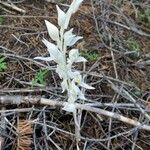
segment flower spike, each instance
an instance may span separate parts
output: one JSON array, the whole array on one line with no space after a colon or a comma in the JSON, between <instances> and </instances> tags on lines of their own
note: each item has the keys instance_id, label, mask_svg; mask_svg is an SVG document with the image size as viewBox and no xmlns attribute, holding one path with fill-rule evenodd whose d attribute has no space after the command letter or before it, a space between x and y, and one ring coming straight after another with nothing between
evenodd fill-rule
<instances>
[{"instance_id":1,"label":"flower spike","mask_svg":"<svg viewBox=\"0 0 150 150\"><path fill-rule=\"evenodd\" d=\"M45 45L46 46L49 53L49 57L35 57L34 59L46 61L54 61L57 65L56 70L55 70L58 74L61 80L62 93L66 91L67 93L68 99L68 103L64 106L63 110L70 112L74 112L76 111L75 104L74 104L78 99L85 100L87 100L86 99L83 92L82 92L81 88L90 89L94 89L93 87L85 83L82 76L78 70L72 70L73 66L72 66L74 63L85 62L87 61L84 57L80 56L79 50L74 48L69 51L68 55L66 54L67 52L68 47L72 47L77 42L84 37L74 35L73 33L73 29L72 29L65 31L65 29L67 29L72 14L76 12L78 9L83 0L73 0L67 12L66 13L59 8L60 7L56 5L58 16L58 23L60 30L54 25L45 19L45 23L48 31L48 33L52 40L56 42L56 44L54 44L50 42L45 39L42 40Z\"/></svg>"}]
</instances>

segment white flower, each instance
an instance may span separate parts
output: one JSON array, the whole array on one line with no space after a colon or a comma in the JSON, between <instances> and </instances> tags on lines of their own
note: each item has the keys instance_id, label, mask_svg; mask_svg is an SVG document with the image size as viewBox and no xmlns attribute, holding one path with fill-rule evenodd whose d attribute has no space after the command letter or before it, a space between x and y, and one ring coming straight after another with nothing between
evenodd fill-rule
<instances>
[{"instance_id":1,"label":"white flower","mask_svg":"<svg viewBox=\"0 0 150 150\"><path fill-rule=\"evenodd\" d=\"M75 84L74 80L72 80L68 91L68 98L69 96L68 101L70 103L74 103L79 97L79 99L86 100L85 96L84 95L77 85Z\"/></svg>"},{"instance_id":2,"label":"white flower","mask_svg":"<svg viewBox=\"0 0 150 150\"><path fill-rule=\"evenodd\" d=\"M76 83L80 86L87 89L96 89L94 87L90 86L84 82L82 77L79 73L78 75L76 75L74 79L73 79L75 83Z\"/></svg>"},{"instance_id":3,"label":"white flower","mask_svg":"<svg viewBox=\"0 0 150 150\"><path fill-rule=\"evenodd\" d=\"M68 84L66 79L63 79L62 83L61 81L62 93L66 90L68 90Z\"/></svg>"},{"instance_id":4,"label":"white flower","mask_svg":"<svg viewBox=\"0 0 150 150\"><path fill-rule=\"evenodd\" d=\"M73 29L68 30L70 31L65 32L64 37L64 44L67 46L72 46L79 40L83 38L84 37L78 36L76 36L76 35L72 33Z\"/></svg>"},{"instance_id":5,"label":"white flower","mask_svg":"<svg viewBox=\"0 0 150 150\"><path fill-rule=\"evenodd\" d=\"M59 31L57 27L48 21L46 19L45 22L49 35L52 39L53 40L57 42L59 41Z\"/></svg>"},{"instance_id":6,"label":"white flower","mask_svg":"<svg viewBox=\"0 0 150 150\"><path fill-rule=\"evenodd\" d=\"M69 88L68 93L68 102L70 103L74 103L78 98L79 88L75 85L73 81L72 81Z\"/></svg>"},{"instance_id":7,"label":"white flower","mask_svg":"<svg viewBox=\"0 0 150 150\"><path fill-rule=\"evenodd\" d=\"M66 103L64 107L62 109L68 112L75 112L76 111L75 104L71 103Z\"/></svg>"},{"instance_id":8,"label":"white flower","mask_svg":"<svg viewBox=\"0 0 150 150\"><path fill-rule=\"evenodd\" d=\"M69 56L68 63L71 64L74 62L86 62L87 60L83 57L79 55L79 53L78 49L72 49L71 51L70 49Z\"/></svg>"},{"instance_id":9,"label":"white flower","mask_svg":"<svg viewBox=\"0 0 150 150\"><path fill-rule=\"evenodd\" d=\"M67 64L66 69L66 71L68 79L73 79L80 75L80 72L76 70L74 71L72 70L72 66L69 64Z\"/></svg>"},{"instance_id":10,"label":"white flower","mask_svg":"<svg viewBox=\"0 0 150 150\"><path fill-rule=\"evenodd\" d=\"M72 68L72 66L68 64L69 65L65 65L65 64L63 61L61 64L60 62L57 66L56 71L59 75L60 78L63 79L67 79L65 80L69 79L73 79L80 74L78 71L72 71L71 66Z\"/></svg>"},{"instance_id":11,"label":"white flower","mask_svg":"<svg viewBox=\"0 0 150 150\"><path fill-rule=\"evenodd\" d=\"M56 69L56 73L58 73L59 77L62 79L68 79L68 76L66 70L67 72L66 67L66 66L63 62L62 64L58 64Z\"/></svg>"}]
</instances>

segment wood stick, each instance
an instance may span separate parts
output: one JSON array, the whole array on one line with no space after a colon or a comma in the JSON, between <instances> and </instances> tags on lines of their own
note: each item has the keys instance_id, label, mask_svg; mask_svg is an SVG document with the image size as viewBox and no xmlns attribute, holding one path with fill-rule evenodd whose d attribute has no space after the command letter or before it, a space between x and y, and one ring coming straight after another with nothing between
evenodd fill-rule
<instances>
[{"instance_id":1,"label":"wood stick","mask_svg":"<svg viewBox=\"0 0 150 150\"><path fill-rule=\"evenodd\" d=\"M19 8L15 5L11 3L10 5L9 3L0 1L0 4L3 5L3 6L11 9L21 13L26 13L26 11L20 8Z\"/></svg>"},{"instance_id":2,"label":"wood stick","mask_svg":"<svg viewBox=\"0 0 150 150\"><path fill-rule=\"evenodd\" d=\"M0 96L0 104L16 104L18 105L22 103L29 104L40 104L58 107L64 107L69 102L57 101L59 100L54 100L43 98L39 96L40 97L27 96L23 96L17 95L19 96L12 96L7 95L3 96ZM109 117L119 120L123 122L137 127L144 130L150 131L150 126L139 122L137 121L116 113L105 110L98 108L97 108L84 104L75 103L76 110L77 109L79 109L88 111L103 115Z\"/></svg>"}]
</instances>

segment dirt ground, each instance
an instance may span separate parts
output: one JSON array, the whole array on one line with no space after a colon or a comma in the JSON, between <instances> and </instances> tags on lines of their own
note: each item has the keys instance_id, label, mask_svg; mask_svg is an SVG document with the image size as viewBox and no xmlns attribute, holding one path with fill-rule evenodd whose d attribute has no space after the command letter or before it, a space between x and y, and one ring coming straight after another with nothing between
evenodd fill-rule
<instances>
[{"instance_id":1,"label":"dirt ground","mask_svg":"<svg viewBox=\"0 0 150 150\"><path fill-rule=\"evenodd\" d=\"M12 101L18 97L40 97L65 102L67 96L62 92L60 84L61 80L55 71L56 65L54 62L35 61L33 58L37 56L47 56L47 50L42 41L43 37L51 41L47 32L44 20L48 20L57 26L57 17L56 4L65 11L68 9L68 5L72 2L69 0L44 0L13 0L11 1L18 9L16 10L8 1L9 7L0 1L0 150L28 150L32 149L39 150L74 150L78 149L85 150L149 150L150 142L150 41L150 4L148 0L86 0L83 3L77 13L72 16L69 28L74 28L74 32L78 35L83 36L83 40L77 43L75 47L79 49L81 54L89 61L84 64L78 64L74 67L81 71L83 75L86 75L86 82L91 84L96 90L85 90L87 101L78 101L79 104L90 104L95 108L103 109L114 115L111 118L107 115L103 115L91 111L79 110L80 124L80 142L76 140L74 120L72 114L64 111L59 107L48 106L39 104L25 103L18 104L2 100L2 97L12 96ZM124 121L119 117L115 117L118 114L133 120ZM149 129L141 129L141 125L147 125ZM135 121L134 125L130 122Z\"/></svg>"}]
</instances>

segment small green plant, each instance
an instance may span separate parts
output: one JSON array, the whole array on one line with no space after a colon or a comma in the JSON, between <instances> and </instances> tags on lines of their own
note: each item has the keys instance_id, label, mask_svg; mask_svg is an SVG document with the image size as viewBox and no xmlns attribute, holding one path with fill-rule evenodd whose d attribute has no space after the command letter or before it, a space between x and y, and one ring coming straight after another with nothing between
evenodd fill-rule
<instances>
[{"instance_id":1,"label":"small green plant","mask_svg":"<svg viewBox=\"0 0 150 150\"><path fill-rule=\"evenodd\" d=\"M90 52L82 51L81 54L81 56L85 57L88 61L96 61L98 59L99 55L98 53L94 52Z\"/></svg>"},{"instance_id":2,"label":"small green plant","mask_svg":"<svg viewBox=\"0 0 150 150\"><path fill-rule=\"evenodd\" d=\"M63 4L67 1L65 0L59 0L60 1L58 2Z\"/></svg>"},{"instance_id":3,"label":"small green plant","mask_svg":"<svg viewBox=\"0 0 150 150\"><path fill-rule=\"evenodd\" d=\"M45 79L48 72L48 70L44 69L45 70L40 70L40 71L36 73L35 77L32 81L32 87L38 84L45 85L46 85L46 79Z\"/></svg>"},{"instance_id":4,"label":"small green plant","mask_svg":"<svg viewBox=\"0 0 150 150\"><path fill-rule=\"evenodd\" d=\"M132 38L130 38L129 40L128 38L127 44L130 50L131 49L133 51L139 52L140 50L140 46L138 42Z\"/></svg>"},{"instance_id":5,"label":"small green plant","mask_svg":"<svg viewBox=\"0 0 150 150\"><path fill-rule=\"evenodd\" d=\"M5 59L6 58L2 57L0 59L0 72L4 72L7 68L7 62L6 64Z\"/></svg>"},{"instance_id":6,"label":"small green plant","mask_svg":"<svg viewBox=\"0 0 150 150\"><path fill-rule=\"evenodd\" d=\"M140 97L141 95L141 91L137 90L138 89L134 89L131 91L131 95L134 96Z\"/></svg>"},{"instance_id":7,"label":"small green plant","mask_svg":"<svg viewBox=\"0 0 150 150\"><path fill-rule=\"evenodd\" d=\"M0 16L0 25L2 25L4 23L5 19L3 16Z\"/></svg>"},{"instance_id":8,"label":"small green plant","mask_svg":"<svg viewBox=\"0 0 150 150\"><path fill-rule=\"evenodd\" d=\"M148 23L150 22L150 12L142 10L140 11L138 11L138 18L141 22Z\"/></svg>"}]
</instances>

